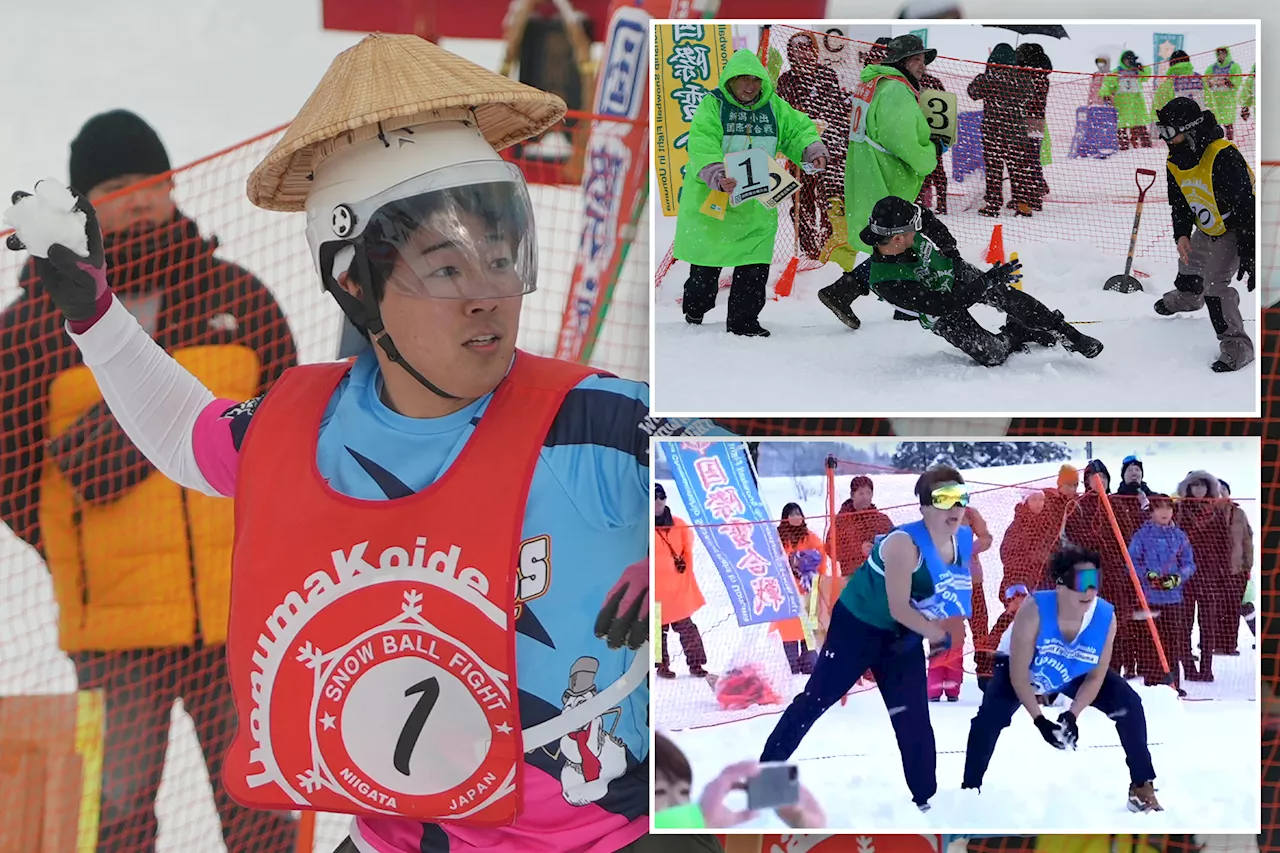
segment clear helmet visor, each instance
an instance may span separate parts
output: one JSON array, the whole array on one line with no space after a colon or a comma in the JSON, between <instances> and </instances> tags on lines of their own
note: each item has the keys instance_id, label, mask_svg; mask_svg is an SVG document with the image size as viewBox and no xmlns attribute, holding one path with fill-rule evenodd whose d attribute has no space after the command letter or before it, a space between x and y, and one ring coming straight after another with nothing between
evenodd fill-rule
<instances>
[{"instance_id":1,"label":"clear helmet visor","mask_svg":"<svg viewBox=\"0 0 1280 853\"><path fill-rule=\"evenodd\" d=\"M355 225L349 238L362 245L370 263L390 291L412 297L452 299L488 299L514 297L535 291L537 275L537 249L532 206L524 181L514 164L492 162L460 165L431 172L429 176L397 186L357 206L349 206L345 213L335 209L335 217L351 216Z\"/></svg>"}]
</instances>

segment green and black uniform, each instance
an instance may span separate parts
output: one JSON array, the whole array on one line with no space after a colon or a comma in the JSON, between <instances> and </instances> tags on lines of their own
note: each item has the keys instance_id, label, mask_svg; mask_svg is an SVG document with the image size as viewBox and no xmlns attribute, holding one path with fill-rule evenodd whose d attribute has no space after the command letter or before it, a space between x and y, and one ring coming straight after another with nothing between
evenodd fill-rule
<instances>
[{"instance_id":1,"label":"green and black uniform","mask_svg":"<svg viewBox=\"0 0 1280 853\"><path fill-rule=\"evenodd\" d=\"M1084 335L1065 322L1061 313L1053 311L1034 297L978 270L962 258L948 229L928 210L922 210L921 231L917 232L913 247L897 256L880 255L878 251L854 269L851 297L872 293L901 312L916 316L922 327L933 332L986 367L1002 364L1012 352L1023 351L1030 341L1049 347L1060 341L1069 349L1091 357L1101 350L1101 343ZM981 326L968 310L980 303L1004 312L1009 317L999 333L992 333Z\"/></svg>"}]
</instances>

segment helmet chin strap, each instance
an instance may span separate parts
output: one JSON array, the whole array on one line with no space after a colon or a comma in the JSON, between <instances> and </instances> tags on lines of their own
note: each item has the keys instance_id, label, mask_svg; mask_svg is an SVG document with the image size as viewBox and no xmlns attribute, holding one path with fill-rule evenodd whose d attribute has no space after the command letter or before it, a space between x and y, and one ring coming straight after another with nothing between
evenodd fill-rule
<instances>
[{"instance_id":1,"label":"helmet chin strap","mask_svg":"<svg viewBox=\"0 0 1280 853\"><path fill-rule=\"evenodd\" d=\"M325 277L331 282L331 289L340 306L349 317L353 311L347 310L358 308L363 315L363 326L371 338L386 354L391 361L398 365L426 389L443 399L456 400L463 398L444 391L416 370L401 354L386 329L371 284L361 286L361 295L359 299L354 298L333 280L330 273L324 272ZM362 246L356 245L355 254L362 282L373 282L367 255Z\"/></svg>"}]
</instances>

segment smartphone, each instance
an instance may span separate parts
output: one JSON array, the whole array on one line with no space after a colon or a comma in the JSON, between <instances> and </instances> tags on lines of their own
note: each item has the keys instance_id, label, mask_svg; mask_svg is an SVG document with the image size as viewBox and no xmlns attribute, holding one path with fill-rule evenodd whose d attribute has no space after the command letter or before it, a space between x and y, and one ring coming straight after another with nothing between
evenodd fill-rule
<instances>
[{"instance_id":1,"label":"smartphone","mask_svg":"<svg viewBox=\"0 0 1280 853\"><path fill-rule=\"evenodd\" d=\"M792 764L768 763L762 766L760 774L748 780L746 786L748 809L754 811L771 809L795 805L799 798L798 766Z\"/></svg>"}]
</instances>

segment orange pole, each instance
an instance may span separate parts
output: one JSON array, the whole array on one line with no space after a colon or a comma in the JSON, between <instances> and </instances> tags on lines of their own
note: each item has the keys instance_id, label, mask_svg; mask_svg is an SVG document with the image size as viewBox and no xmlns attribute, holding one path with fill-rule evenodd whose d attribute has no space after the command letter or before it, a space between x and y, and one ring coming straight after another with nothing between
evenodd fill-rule
<instances>
[{"instance_id":1,"label":"orange pole","mask_svg":"<svg viewBox=\"0 0 1280 853\"><path fill-rule=\"evenodd\" d=\"M1129 554L1108 496L1102 486L1101 475L1095 473L1093 482L1101 501L1113 532L1117 541L1121 546L1121 552L1128 568L1135 591L1146 617L1146 622L1157 652L1161 666L1167 678L1171 678L1171 670L1157 632L1153 623L1152 614L1135 567Z\"/></svg>"},{"instance_id":2,"label":"orange pole","mask_svg":"<svg viewBox=\"0 0 1280 853\"><path fill-rule=\"evenodd\" d=\"M299 821L299 828L297 836L296 853L313 853L315 828L315 811L303 811Z\"/></svg>"}]
</instances>

